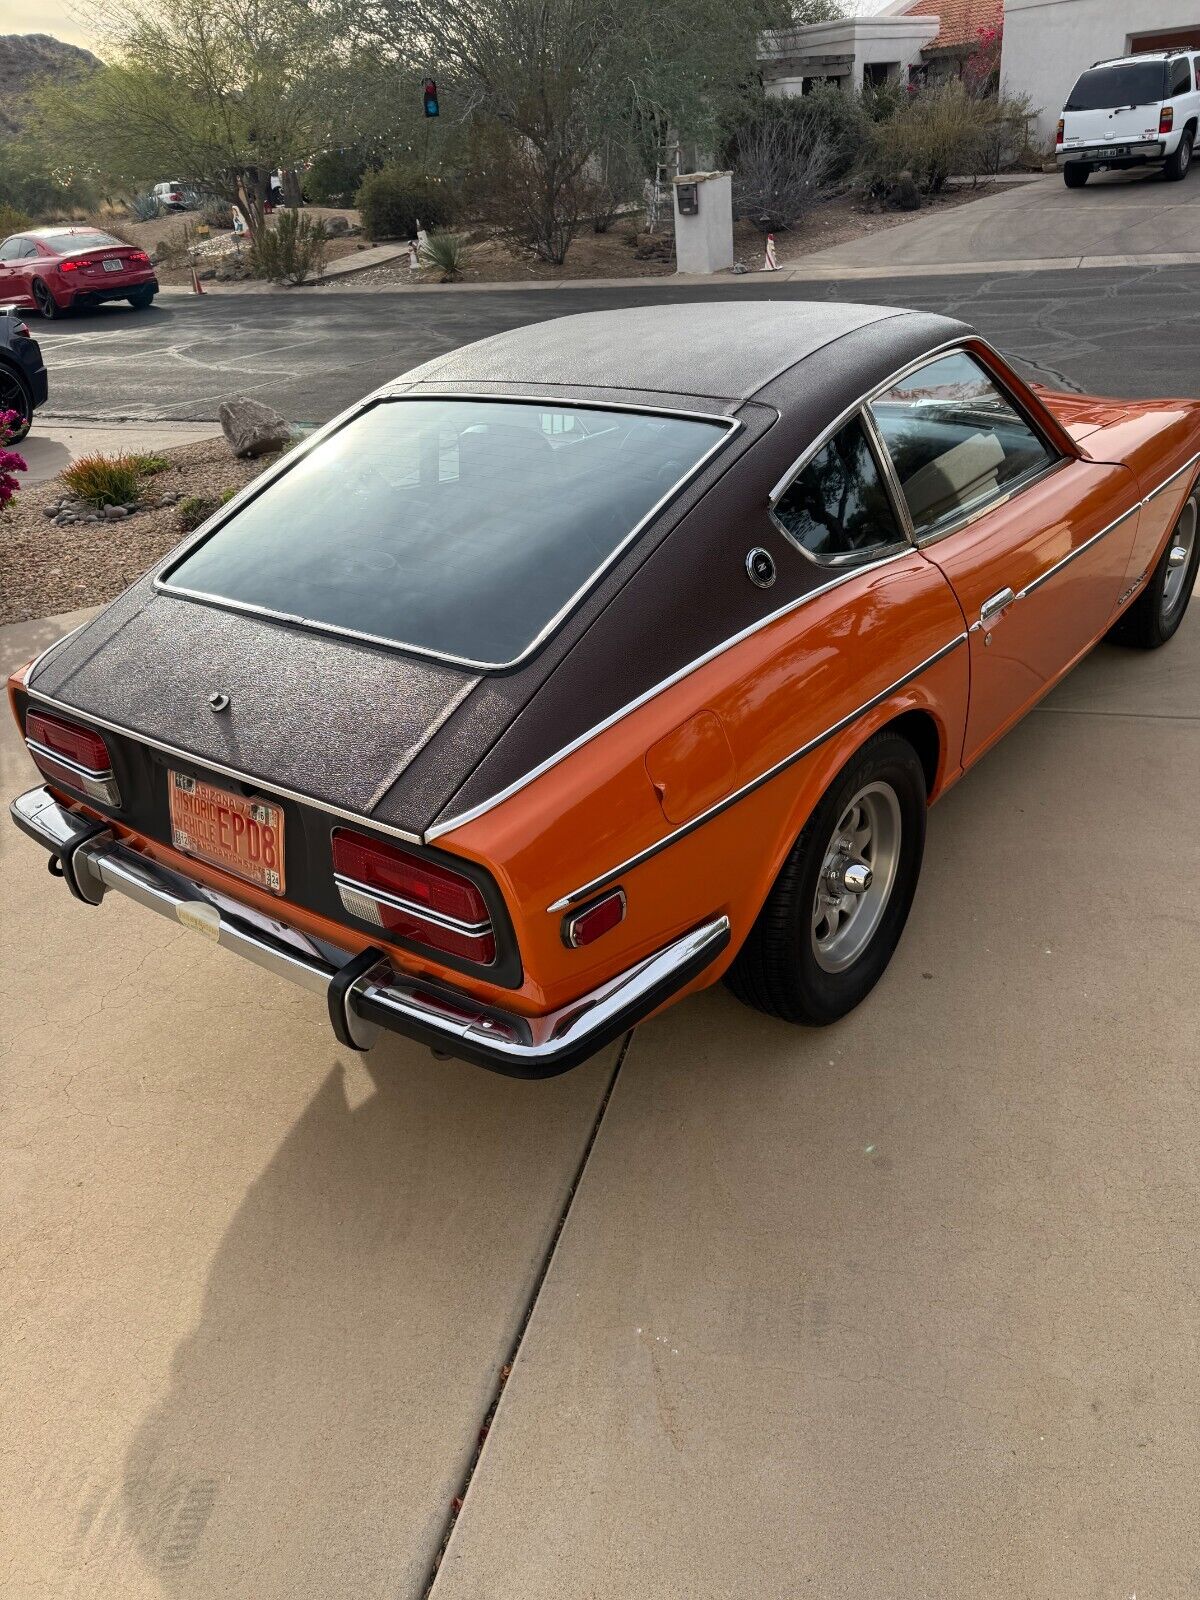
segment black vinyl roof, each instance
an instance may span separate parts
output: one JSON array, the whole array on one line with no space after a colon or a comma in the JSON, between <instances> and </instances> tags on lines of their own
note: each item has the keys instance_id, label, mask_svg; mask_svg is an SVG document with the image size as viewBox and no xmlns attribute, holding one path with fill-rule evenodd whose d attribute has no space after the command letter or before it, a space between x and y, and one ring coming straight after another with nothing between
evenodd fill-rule
<instances>
[{"instance_id":1,"label":"black vinyl roof","mask_svg":"<svg viewBox=\"0 0 1200 1600\"><path fill-rule=\"evenodd\" d=\"M747 400L778 376L849 335L877 324L894 336L897 322L919 324L927 333L929 348L964 334L961 322L895 308L838 302L742 301L642 306L566 316L502 332L425 363L404 375L402 386L424 384L467 387L477 383L553 385ZM867 356L871 341L855 340L855 356L866 377L873 364Z\"/></svg>"}]
</instances>

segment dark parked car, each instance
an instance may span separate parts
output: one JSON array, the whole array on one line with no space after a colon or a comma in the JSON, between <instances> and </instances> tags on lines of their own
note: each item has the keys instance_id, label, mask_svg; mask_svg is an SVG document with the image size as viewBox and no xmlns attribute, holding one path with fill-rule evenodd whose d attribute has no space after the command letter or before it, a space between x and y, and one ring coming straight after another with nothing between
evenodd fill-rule
<instances>
[{"instance_id":1,"label":"dark parked car","mask_svg":"<svg viewBox=\"0 0 1200 1600\"><path fill-rule=\"evenodd\" d=\"M0 307L0 412L17 411L24 419L24 425L14 431L14 442L25 437L29 430L34 410L45 402L48 396L47 376L39 345L30 335L28 327L15 309Z\"/></svg>"},{"instance_id":2,"label":"dark parked car","mask_svg":"<svg viewBox=\"0 0 1200 1600\"><path fill-rule=\"evenodd\" d=\"M34 229L6 238L0 246L0 303L35 309L49 320L74 307L125 298L136 310L149 307L159 287L148 253L96 228L62 226Z\"/></svg>"}]
</instances>

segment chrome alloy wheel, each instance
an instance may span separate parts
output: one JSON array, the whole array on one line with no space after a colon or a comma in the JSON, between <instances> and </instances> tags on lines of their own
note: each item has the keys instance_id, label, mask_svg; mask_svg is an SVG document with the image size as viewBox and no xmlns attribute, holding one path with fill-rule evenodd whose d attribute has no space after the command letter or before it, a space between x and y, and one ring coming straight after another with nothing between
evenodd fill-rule
<instances>
[{"instance_id":1,"label":"chrome alloy wheel","mask_svg":"<svg viewBox=\"0 0 1200 1600\"><path fill-rule=\"evenodd\" d=\"M1185 587L1191 570L1191 559L1197 538L1199 513L1197 501L1193 496L1186 504L1172 535L1168 549L1167 570L1163 587L1161 604L1163 622L1170 622L1186 599Z\"/></svg>"},{"instance_id":2,"label":"chrome alloy wheel","mask_svg":"<svg viewBox=\"0 0 1200 1600\"><path fill-rule=\"evenodd\" d=\"M812 914L812 947L817 964L828 973L841 972L853 964L866 949L881 920L895 881L900 860L902 826L899 799L890 784L876 781L861 789L849 802L827 845L817 883Z\"/></svg>"}]
</instances>

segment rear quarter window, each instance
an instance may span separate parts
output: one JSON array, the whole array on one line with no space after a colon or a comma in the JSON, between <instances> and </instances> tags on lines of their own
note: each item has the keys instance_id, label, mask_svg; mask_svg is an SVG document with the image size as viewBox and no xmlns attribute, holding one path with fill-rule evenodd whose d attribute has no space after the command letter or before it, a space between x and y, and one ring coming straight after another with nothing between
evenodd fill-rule
<instances>
[{"instance_id":1,"label":"rear quarter window","mask_svg":"<svg viewBox=\"0 0 1200 1600\"><path fill-rule=\"evenodd\" d=\"M482 668L513 665L538 643L674 492L728 436L730 423L656 413L543 403L399 398L377 402L321 443L208 535L163 576L165 587L337 632L359 635Z\"/></svg>"}]
</instances>

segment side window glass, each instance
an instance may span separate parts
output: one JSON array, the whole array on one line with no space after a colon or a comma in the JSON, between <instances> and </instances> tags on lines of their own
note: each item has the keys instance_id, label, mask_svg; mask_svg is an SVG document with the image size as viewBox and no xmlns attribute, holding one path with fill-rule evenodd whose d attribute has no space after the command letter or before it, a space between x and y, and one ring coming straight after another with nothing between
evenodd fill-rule
<instances>
[{"instance_id":1,"label":"side window glass","mask_svg":"<svg viewBox=\"0 0 1200 1600\"><path fill-rule=\"evenodd\" d=\"M830 440L795 478L772 508L775 518L793 542L814 556L828 558L867 555L905 540L897 521L862 419L855 417Z\"/></svg>"},{"instance_id":2,"label":"side window glass","mask_svg":"<svg viewBox=\"0 0 1200 1600\"><path fill-rule=\"evenodd\" d=\"M1170 97L1173 98L1190 93L1192 85L1191 76L1191 71L1188 58L1184 57L1172 63L1172 74L1170 92Z\"/></svg>"},{"instance_id":3,"label":"side window glass","mask_svg":"<svg viewBox=\"0 0 1200 1600\"><path fill-rule=\"evenodd\" d=\"M965 352L954 352L912 372L872 404L872 412L889 451L918 536L926 535L978 509L1052 462L1054 457L980 366Z\"/></svg>"},{"instance_id":4,"label":"side window glass","mask_svg":"<svg viewBox=\"0 0 1200 1600\"><path fill-rule=\"evenodd\" d=\"M20 254L21 246L21 240L9 240L0 245L0 261L6 261L14 259Z\"/></svg>"}]
</instances>

